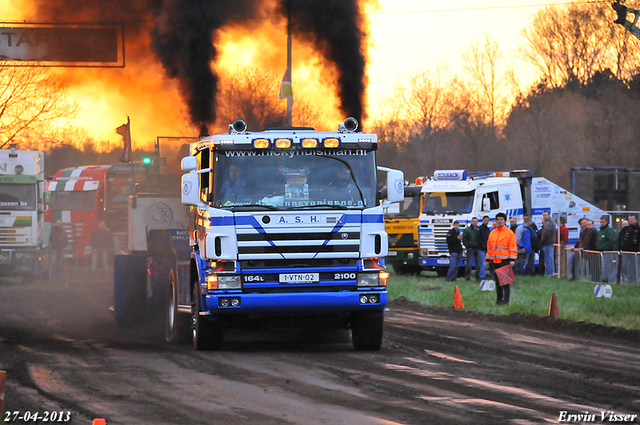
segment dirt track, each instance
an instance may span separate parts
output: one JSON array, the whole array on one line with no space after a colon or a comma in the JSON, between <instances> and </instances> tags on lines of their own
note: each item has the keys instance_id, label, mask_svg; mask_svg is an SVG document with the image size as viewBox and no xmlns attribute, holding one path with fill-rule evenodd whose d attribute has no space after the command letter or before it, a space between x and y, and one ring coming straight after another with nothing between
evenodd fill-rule
<instances>
[{"instance_id":1,"label":"dirt track","mask_svg":"<svg viewBox=\"0 0 640 425\"><path fill-rule=\"evenodd\" d=\"M386 316L385 339L381 351L371 353L354 352L345 332L310 340L294 335L230 332L221 352L196 352L188 345L167 345L145 329L117 331L107 310L112 298L109 282L24 285L0 279L0 369L8 371L5 412L71 411L73 424L91 424L92 418L105 418L108 424L215 424L512 424L557 423L562 411L572 414L595 414L593 423L601 423L601 410L640 415L640 338L638 333L563 321L517 316L499 318L446 309L424 308L397 299Z\"/></svg>"}]
</instances>

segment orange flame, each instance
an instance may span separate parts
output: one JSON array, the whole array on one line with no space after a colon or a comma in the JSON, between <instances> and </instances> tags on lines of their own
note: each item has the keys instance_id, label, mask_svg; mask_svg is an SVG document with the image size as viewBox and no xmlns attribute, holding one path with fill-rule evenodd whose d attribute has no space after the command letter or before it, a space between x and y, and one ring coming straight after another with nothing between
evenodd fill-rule
<instances>
[{"instance_id":1,"label":"orange flame","mask_svg":"<svg viewBox=\"0 0 640 425\"><path fill-rule=\"evenodd\" d=\"M160 136L197 136L200 129L190 123L184 98L180 95L178 82L167 77L162 66L151 51L149 33L154 21L149 14L149 20L137 23L134 32L125 27L126 66L122 68L101 69L91 68L57 68L53 71L67 84L69 97L81 107L77 117L67 120L70 124L84 129L89 136L98 142L98 147L104 149L122 146L122 140L114 129L126 122L127 116L131 117L131 131L134 148L147 148ZM264 1L273 11L267 12L270 19L253 19L226 26L216 33L215 44L219 53L212 67L223 82L226 75L240 68L256 68L281 77L285 73L287 46L286 19L276 13L276 0ZM294 97L294 125L305 126L306 122L295 122L296 102L306 102L312 107L321 109L318 130L334 130L345 118L339 108L336 80L337 72L335 66L318 53L309 42L294 35L292 58L292 78ZM6 20L39 22L47 15L38 16L34 0L21 2L19 8L9 0L0 0L0 5ZM215 131L226 131L229 123L216 122Z\"/></svg>"}]
</instances>

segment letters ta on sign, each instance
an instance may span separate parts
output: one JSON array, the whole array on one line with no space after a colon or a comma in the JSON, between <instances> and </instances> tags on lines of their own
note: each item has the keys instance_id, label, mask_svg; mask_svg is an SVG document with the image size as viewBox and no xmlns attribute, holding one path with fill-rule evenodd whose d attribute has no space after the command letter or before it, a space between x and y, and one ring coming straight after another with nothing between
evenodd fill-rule
<instances>
[{"instance_id":1,"label":"letters ta on sign","mask_svg":"<svg viewBox=\"0 0 640 425\"><path fill-rule=\"evenodd\" d=\"M0 66L47 66L70 67L124 67L124 32L122 24L33 24L0 22Z\"/></svg>"}]
</instances>

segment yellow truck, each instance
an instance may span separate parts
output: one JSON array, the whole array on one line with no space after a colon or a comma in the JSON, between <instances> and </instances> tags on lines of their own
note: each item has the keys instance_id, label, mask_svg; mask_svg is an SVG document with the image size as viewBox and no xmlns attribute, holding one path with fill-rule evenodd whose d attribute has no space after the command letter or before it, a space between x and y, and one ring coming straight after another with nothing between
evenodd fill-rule
<instances>
[{"instance_id":1,"label":"yellow truck","mask_svg":"<svg viewBox=\"0 0 640 425\"><path fill-rule=\"evenodd\" d=\"M404 200L391 206L385 215L385 227L389 240L389 252L386 261L387 266L392 266L395 273L400 274L419 274L421 270L419 263L418 230L422 208L421 185L408 185L404 187Z\"/></svg>"}]
</instances>

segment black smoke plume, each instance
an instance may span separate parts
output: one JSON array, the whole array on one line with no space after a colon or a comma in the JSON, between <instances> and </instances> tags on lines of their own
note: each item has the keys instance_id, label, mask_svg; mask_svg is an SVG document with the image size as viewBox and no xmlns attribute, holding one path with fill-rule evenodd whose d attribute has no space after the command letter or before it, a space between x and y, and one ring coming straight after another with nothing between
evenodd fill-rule
<instances>
[{"instance_id":1,"label":"black smoke plume","mask_svg":"<svg viewBox=\"0 0 640 425\"><path fill-rule=\"evenodd\" d=\"M182 93L186 101L192 122L204 132L206 125L215 122L215 101L218 79L211 65L216 57L215 39L216 31L229 23L246 23L247 17L258 17L277 1L285 19L291 11L294 39L303 38L313 43L318 51L329 61L335 64L339 74L337 84L341 108L344 113L361 121L364 115L363 106L366 81L364 47L365 34L361 31L362 21L358 0L112 0L33 0L37 12L35 18L41 21L67 23L71 22L86 23L124 22L129 55L132 41L135 53L142 54L140 42L142 33L150 30L151 48L162 64L169 77L178 79ZM133 62L130 56L126 63Z\"/></svg>"},{"instance_id":2,"label":"black smoke plume","mask_svg":"<svg viewBox=\"0 0 640 425\"><path fill-rule=\"evenodd\" d=\"M338 70L338 92L343 112L361 122L364 114L363 106L366 80L365 71L365 61L363 42L365 37L361 29L362 17L357 0L281 0L284 17L290 10L295 35L302 35L314 42L317 50L322 53L325 58L335 64Z\"/></svg>"}]
</instances>

